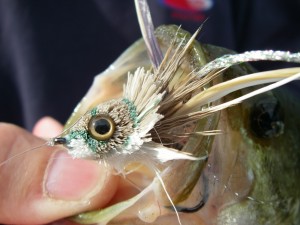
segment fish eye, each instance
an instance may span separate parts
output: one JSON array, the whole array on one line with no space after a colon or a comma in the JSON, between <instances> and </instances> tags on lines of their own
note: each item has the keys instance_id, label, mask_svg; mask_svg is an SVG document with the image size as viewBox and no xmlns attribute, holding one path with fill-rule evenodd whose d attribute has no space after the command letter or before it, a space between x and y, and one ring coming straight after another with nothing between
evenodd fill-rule
<instances>
[{"instance_id":1,"label":"fish eye","mask_svg":"<svg viewBox=\"0 0 300 225\"><path fill-rule=\"evenodd\" d=\"M283 114L281 109L280 111L280 105L278 100L274 97L268 97L270 98L263 99L259 101L253 106L252 111L250 115L251 119L250 123L251 129L256 136L260 138L270 138L277 137L282 134L283 134L284 130Z\"/></svg>"},{"instance_id":2,"label":"fish eye","mask_svg":"<svg viewBox=\"0 0 300 225\"><path fill-rule=\"evenodd\" d=\"M99 141L103 141L107 140L113 136L115 129L115 124L114 122L109 116L105 115L98 115L91 118L88 125L88 131L91 136L95 139Z\"/></svg>"}]
</instances>

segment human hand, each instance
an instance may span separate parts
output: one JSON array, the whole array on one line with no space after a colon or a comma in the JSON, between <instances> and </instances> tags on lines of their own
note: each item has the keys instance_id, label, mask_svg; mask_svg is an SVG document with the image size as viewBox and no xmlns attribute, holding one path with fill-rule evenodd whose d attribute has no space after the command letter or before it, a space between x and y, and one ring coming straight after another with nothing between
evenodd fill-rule
<instances>
[{"instance_id":1,"label":"human hand","mask_svg":"<svg viewBox=\"0 0 300 225\"><path fill-rule=\"evenodd\" d=\"M51 147L45 146L32 150L10 160L4 161L11 157L39 145L45 143L45 141L14 125L2 123L0 125L0 183L0 223L7 224L43 224L53 222L81 212L103 207L116 195L118 183L118 177L113 175L109 170L102 165L94 161L78 159L73 159L60 147ZM50 118L44 118L37 123L33 131L33 133L41 137L53 137L60 133L62 126L57 122Z\"/></svg>"}]
</instances>

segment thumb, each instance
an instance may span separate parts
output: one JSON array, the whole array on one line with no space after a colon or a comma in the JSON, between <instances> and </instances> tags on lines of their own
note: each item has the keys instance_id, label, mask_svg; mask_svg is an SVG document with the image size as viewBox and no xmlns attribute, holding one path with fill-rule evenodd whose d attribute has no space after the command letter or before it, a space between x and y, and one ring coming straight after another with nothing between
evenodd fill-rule
<instances>
[{"instance_id":1,"label":"thumb","mask_svg":"<svg viewBox=\"0 0 300 225\"><path fill-rule=\"evenodd\" d=\"M97 162L78 159L72 159L62 148L45 146L25 153L18 157L10 158L13 156L22 152L31 147L41 145L45 142L22 129L16 126L2 123L0 126L0 144L1 148L0 155L0 223L21 224L40 224L47 223L76 214L80 212L102 207L108 203L115 194L118 180L109 170ZM48 130L52 126L48 124Z\"/></svg>"}]
</instances>

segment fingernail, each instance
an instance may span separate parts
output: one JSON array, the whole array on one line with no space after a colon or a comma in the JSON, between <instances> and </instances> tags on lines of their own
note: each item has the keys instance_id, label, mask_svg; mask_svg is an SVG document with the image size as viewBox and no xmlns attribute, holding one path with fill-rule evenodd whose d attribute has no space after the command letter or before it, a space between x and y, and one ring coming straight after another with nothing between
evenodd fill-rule
<instances>
[{"instance_id":1,"label":"fingernail","mask_svg":"<svg viewBox=\"0 0 300 225\"><path fill-rule=\"evenodd\" d=\"M44 182L44 193L51 198L63 200L77 200L88 199L95 195L101 188L104 184L107 176L107 172L103 171L97 162L93 161L86 160L80 159L73 159L70 155L63 151L59 151L53 154L46 171Z\"/></svg>"}]
</instances>

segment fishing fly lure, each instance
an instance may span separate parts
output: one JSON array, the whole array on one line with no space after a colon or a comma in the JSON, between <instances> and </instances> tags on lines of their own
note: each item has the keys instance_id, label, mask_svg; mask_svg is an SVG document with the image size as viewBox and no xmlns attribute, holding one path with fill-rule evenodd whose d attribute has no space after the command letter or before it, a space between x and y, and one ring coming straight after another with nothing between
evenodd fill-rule
<instances>
[{"instance_id":1,"label":"fishing fly lure","mask_svg":"<svg viewBox=\"0 0 300 225\"><path fill-rule=\"evenodd\" d=\"M183 40L178 44L176 38L171 44L164 57L155 36L150 14L146 1L135 0L136 6L142 32L152 65L150 69L139 67L133 73L129 72L126 84L123 89L123 96L118 99L114 99L98 105L88 111L75 123L60 136L50 140L48 145L62 144L66 146L70 155L76 158L101 159L121 173L127 163L133 160L139 160L140 156L148 155L150 159L162 163L173 159L205 160L207 156L199 157L194 157L188 153L169 148L163 144L153 140L165 140L172 136L172 131L184 124L194 122L222 109L229 107L253 96L275 88L298 78L299 74L293 76L289 73L267 74L253 74L222 83L209 89L205 90L205 86L223 71L234 65L251 61L268 60L294 62L300 63L300 53L293 53L278 51L256 51L246 52L242 54L226 55L211 62L196 71L192 71L187 77L180 67L185 56L189 50L199 30L185 44ZM200 106L209 104L231 92L247 87L259 84L269 83L278 81L278 82L228 102L199 110ZM234 86L231 90L222 91L228 84ZM211 94L212 89L219 89L218 94Z\"/></svg>"},{"instance_id":2,"label":"fishing fly lure","mask_svg":"<svg viewBox=\"0 0 300 225\"><path fill-rule=\"evenodd\" d=\"M48 145L62 144L66 147L70 155L76 158L85 158L98 160L108 165L115 170L117 174L126 174L126 166L132 162L138 162L142 163L154 171L168 198L177 215L179 225L181 223L178 211L189 211L175 206L168 192L156 166L171 160L179 160L205 161L209 155L196 156L176 148L169 144L174 142L174 137L185 135L180 129L186 124L191 124L216 112L239 103L248 98L267 91L299 78L300 74L298 70L285 73L281 71L261 74L253 74L234 79L208 88L208 84L228 68L234 65L249 61L268 60L295 62L300 62L300 54L277 51L255 51L236 54L226 55L211 62L200 68L194 69L187 76L183 71L182 66L185 56L191 51L191 47L200 29L188 40L174 38L164 55L156 38L147 2L143 0L135 0L136 8L143 37L152 66L151 68L138 67L134 72L129 72L127 82L123 88L123 96L95 106L83 115L60 136L50 140ZM277 82L222 104L214 104L215 101L231 92L247 87L272 82ZM216 135L219 131L202 131L201 135ZM204 205L202 200L198 209Z\"/></svg>"}]
</instances>

